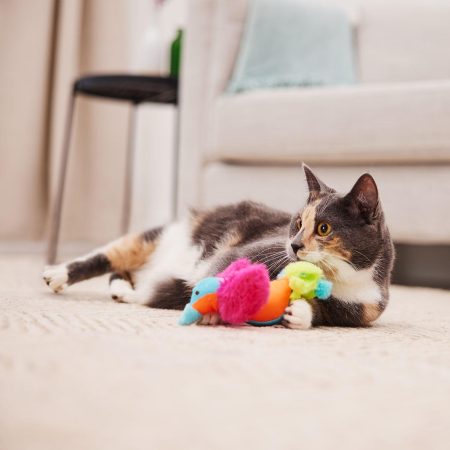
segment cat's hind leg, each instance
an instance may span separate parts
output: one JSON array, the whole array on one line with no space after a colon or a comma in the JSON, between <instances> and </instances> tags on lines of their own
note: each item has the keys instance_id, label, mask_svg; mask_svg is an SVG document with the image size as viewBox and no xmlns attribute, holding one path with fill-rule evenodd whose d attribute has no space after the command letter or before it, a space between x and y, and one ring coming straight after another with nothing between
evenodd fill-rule
<instances>
[{"instance_id":1,"label":"cat's hind leg","mask_svg":"<svg viewBox=\"0 0 450 450\"><path fill-rule=\"evenodd\" d=\"M141 234L132 234L122 237L87 255L65 263L53 266L47 266L44 270L43 277L48 286L56 293L58 293L65 289L69 285L108 273L113 272L121 273L132 272L136 270L146 263L156 247L162 228L156 228Z\"/></svg>"},{"instance_id":2,"label":"cat's hind leg","mask_svg":"<svg viewBox=\"0 0 450 450\"><path fill-rule=\"evenodd\" d=\"M131 274L129 272L121 273L115 272L111 274L109 281L109 291L112 299L118 302L128 302L132 299L135 294L135 292Z\"/></svg>"}]
</instances>

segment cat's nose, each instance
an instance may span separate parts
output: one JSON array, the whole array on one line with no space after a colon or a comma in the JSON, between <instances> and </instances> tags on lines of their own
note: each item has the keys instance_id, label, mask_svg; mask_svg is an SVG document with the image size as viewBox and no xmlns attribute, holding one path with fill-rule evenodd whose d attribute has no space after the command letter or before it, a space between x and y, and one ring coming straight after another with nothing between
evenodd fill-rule
<instances>
[{"instance_id":1,"label":"cat's nose","mask_svg":"<svg viewBox=\"0 0 450 450\"><path fill-rule=\"evenodd\" d=\"M298 251L303 249L304 248L304 244L302 242L301 244L295 243L291 243L292 251L293 249L294 254L297 254Z\"/></svg>"}]
</instances>

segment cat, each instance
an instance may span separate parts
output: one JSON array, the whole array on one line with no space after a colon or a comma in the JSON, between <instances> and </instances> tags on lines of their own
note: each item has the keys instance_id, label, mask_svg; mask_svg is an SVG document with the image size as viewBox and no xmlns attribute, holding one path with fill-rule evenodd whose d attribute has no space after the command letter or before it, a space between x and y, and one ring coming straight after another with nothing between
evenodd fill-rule
<instances>
[{"instance_id":1,"label":"cat","mask_svg":"<svg viewBox=\"0 0 450 450\"><path fill-rule=\"evenodd\" d=\"M152 229L141 234L127 235L85 256L64 264L46 267L43 278L55 294L72 284L111 272L110 291L112 298L120 302L137 303L155 308L182 309L189 300L192 288L201 278L217 274L238 258L246 257L252 261L265 264L272 280L290 261L303 260L317 264L333 283L332 297L326 301L315 300L295 302L286 308L282 324L288 328L307 329L313 326L367 326L377 319L387 306L391 273L394 259L394 248L384 217L375 181L370 174L362 174L348 194L342 196L319 179L307 165L303 166L309 194L303 209L293 215L248 201L204 211L192 211L189 218L166 226ZM202 323L216 325L220 320L216 314L203 316Z\"/></svg>"}]
</instances>

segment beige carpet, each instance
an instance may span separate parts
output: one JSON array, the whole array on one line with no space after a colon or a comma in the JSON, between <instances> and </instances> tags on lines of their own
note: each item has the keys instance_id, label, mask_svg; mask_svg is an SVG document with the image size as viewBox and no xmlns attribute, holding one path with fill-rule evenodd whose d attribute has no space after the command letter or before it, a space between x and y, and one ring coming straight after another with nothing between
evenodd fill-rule
<instances>
[{"instance_id":1,"label":"beige carpet","mask_svg":"<svg viewBox=\"0 0 450 450\"><path fill-rule=\"evenodd\" d=\"M95 280L75 287L59 297L49 293L38 277L42 264L37 257L11 256L0 258L0 450L191 449L449 449L450 438L450 293L431 289L392 288L392 303L377 325L369 329L319 329L303 332L278 328L178 327L176 313L113 303L106 295L106 279Z\"/></svg>"}]
</instances>

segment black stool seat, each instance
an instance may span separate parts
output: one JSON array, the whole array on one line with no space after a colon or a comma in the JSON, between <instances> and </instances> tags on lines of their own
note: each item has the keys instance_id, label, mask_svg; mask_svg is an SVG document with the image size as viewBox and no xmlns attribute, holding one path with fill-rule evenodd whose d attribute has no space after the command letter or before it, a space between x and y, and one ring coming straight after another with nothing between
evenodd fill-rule
<instances>
[{"instance_id":1,"label":"black stool seat","mask_svg":"<svg viewBox=\"0 0 450 450\"><path fill-rule=\"evenodd\" d=\"M124 197L122 215L122 233L124 234L128 231L130 218L134 155L137 107L140 103L147 102L153 103L178 105L178 79L166 76L154 76L113 74L111 75L91 75L79 77L73 84L71 96L67 115L61 159L61 166L58 178L58 183L52 203L48 244L47 260L48 264L54 264L56 259L66 176L68 164L73 119L75 110L76 98L81 95L126 101L131 103L129 120L125 170ZM173 165L172 217L176 219L177 196L178 188L177 184L178 164L178 133L179 129L178 108L175 108L175 143Z\"/></svg>"},{"instance_id":2,"label":"black stool seat","mask_svg":"<svg viewBox=\"0 0 450 450\"><path fill-rule=\"evenodd\" d=\"M75 93L93 96L130 101L136 103L148 102L170 104L177 104L178 100L178 79L171 77L143 76L142 75L93 75L89 76L84 76L76 80L73 87Z\"/></svg>"}]
</instances>

